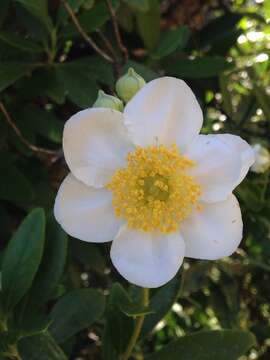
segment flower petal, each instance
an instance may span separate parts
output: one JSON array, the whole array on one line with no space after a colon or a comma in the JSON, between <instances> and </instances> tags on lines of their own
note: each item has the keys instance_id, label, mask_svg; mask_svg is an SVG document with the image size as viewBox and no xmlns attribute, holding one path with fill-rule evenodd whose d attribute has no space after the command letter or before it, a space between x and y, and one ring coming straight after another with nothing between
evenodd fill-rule
<instances>
[{"instance_id":1,"label":"flower petal","mask_svg":"<svg viewBox=\"0 0 270 360\"><path fill-rule=\"evenodd\" d=\"M223 201L231 194L233 190L243 179L253 161L253 152L250 146L238 136L230 135L224 134L226 135L201 135L197 136L187 149L184 155L193 160L197 163L188 173L193 176L202 187L202 201L210 202Z\"/></svg>"},{"instance_id":2,"label":"flower petal","mask_svg":"<svg viewBox=\"0 0 270 360\"><path fill-rule=\"evenodd\" d=\"M131 230L123 226L113 241L111 249L111 258L114 265L121 275L130 282L139 286L152 288L161 286L174 277L178 270L183 260L185 249L184 241L179 233L169 234L154 234Z\"/></svg>"},{"instance_id":3,"label":"flower petal","mask_svg":"<svg viewBox=\"0 0 270 360\"><path fill-rule=\"evenodd\" d=\"M242 238L242 230L243 226L239 204L235 196L231 195L227 200L211 204L203 203L201 211L196 211L186 220L180 225L180 231L186 243L186 252L185 256L198 259L215 260L226 256L230 256L237 248Z\"/></svg>"},{"instance_id":4,"label":"flower petal","mask_svg":"<svg viewBox=\"0 0 270 360\"><path fill-rule=\"evenodd\" d=\"M114 211L112 205L112 197L110 191L103 189L97 189L90 187L79 181L70 173L64 180L61 185L55 200L54 213L56 219L65 231L72 236L84 241L93 242L104 242L111 241L118 231L122 223L114 215Z\"/></svg>"},{"instance_id":5,"label":"flower petal","mask_svg":"<svg viewBox=\"0 0 270 360\"><path fill-rule=\"evenodd\" d=\"M135 144L142 146L155 145L157 142L168 146L175 143L182 149L191 141L194 136L198 134L201 128L203 120L202 112L194 94L187 84L182 80L171 77L163 77L149 82L138 92L126 106L124 111L125 123L129 131L130 137Z\"/></svg>"},{"instance_id":6,"label":"flower petal","mask_svg":"<svg viewBox=\"0 0 270 360\"><path fill-rule=\"evenodd\" d=\"M122 123L123 119L123 114L113 109L97 108L92 108L77 113L68 120L65 125L63 140L63 147L66 161L71 171L79 180L83 181L86 185L90 185L96 187L101 187L110 179L116 168L125 166L125 157L128 151L131 151L133 147L127 139L127 135L126 130Z\"/></svg>"},{"instance_id":7,"label":"flower petal","mask_svg":"<svg viewBox=\"0 0 270 360\"><path fill-rule=\"evenodd\" d=\"M250 145L244 140L239 136L237 136L230 134L225 134L221 135L216 135L222 137L222 140L227 143L227 145L231 147L231 149L241 157L241 165L240 176L237 181L235 185L235 187L241 183L247 174L249 170L249 169L255 161L255 158L254 151Z\"/></svg>"}]
</instances>

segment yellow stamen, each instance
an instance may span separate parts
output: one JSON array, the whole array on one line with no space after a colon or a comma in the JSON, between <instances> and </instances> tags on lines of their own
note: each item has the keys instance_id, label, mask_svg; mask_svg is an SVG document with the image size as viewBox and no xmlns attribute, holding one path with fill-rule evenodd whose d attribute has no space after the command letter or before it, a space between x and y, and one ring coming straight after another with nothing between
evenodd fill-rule
<instances>
[{"instance_id":1,"label":"yellow stamen","mask_svg":"<svg viewBox=\"0 0 270 360\"><path fill-rule=\"evenodd\" d=\"M113 204L116 216L126 220L129 228L140 230L147 232L154 231L159 231L163 233L171 233L178 230L181 222L189 216L192 210L197 210L199 207L198 201L201 194L201 188L195 181L193 177L187 174L187 170L196 165L193 161L181 155L176 145L174 145L169 149L162 145L157 146L151 146L144 148L140 147L136 147L135 151L128 154L127 159L127 167L116 171L107 186L113 193Z\"/></svg>"}]
</instances>

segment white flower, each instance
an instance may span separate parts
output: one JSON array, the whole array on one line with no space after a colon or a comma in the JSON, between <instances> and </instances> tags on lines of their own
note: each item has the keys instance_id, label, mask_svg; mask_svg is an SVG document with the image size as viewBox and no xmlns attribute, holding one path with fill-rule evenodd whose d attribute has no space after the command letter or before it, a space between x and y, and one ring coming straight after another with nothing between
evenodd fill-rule
<instances>
[{"instance_id":1,"label":"white flower","mask_svg":"<svg viewBox=\"0 0 270 360\"><path fill-rule=\"evenodd\" d=\"M242 221L239 205L232 191L243 180L254 160L253 152L250 146L238 136L226 134L222 135L199 135L203 120L201 109L191 89L181 80L169 77L163 77L147 83L132 99L126 106L123 113L111 109L93 108L82 111L71 117L65 125L63 144L65 158L71 172L62 183L55 201L55 217L68 234L82 240L92 242L105 242L113 240L111 248L111 259L118 271L129 281L140 286L149 287L158 287L169 281L177 272L185 256L192 258L215 260L230 255L237 249L242 237Z\"/></svg>"},{"instance_id":2,"label":"white flower","mask_svg":"<svg viewBox=\"0 0 270 360\"><path fill-rule=\"evenodd\" d=\"M254 144L256 145L252 145L253 151L254 149L255 160L254 164L251 166L251 170L256 173L263 173L269 169L270 165L270 154L268 150L260 144Z\"/></svg>"}]
</instances>

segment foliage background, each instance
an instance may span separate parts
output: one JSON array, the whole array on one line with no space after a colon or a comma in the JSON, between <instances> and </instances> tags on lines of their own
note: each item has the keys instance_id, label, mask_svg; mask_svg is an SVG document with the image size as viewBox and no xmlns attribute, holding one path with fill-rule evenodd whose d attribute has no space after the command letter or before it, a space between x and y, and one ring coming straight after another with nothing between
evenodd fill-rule
<instances>
[{"instance_id":1,"label":"foliage background","mask_svg":"<svg viewBox=\"0 0 270 360\"><path fill-rule=\"evenodd\" d=\"M148 81L165 74L181 78L188 82L198 98L204 113L204 132L228 132L240 135L251 143L259 142L269 148L270 122L270 85L269 81L270 25L270 0L219 0L113 0L69 0L65 3L57 0L0 0L0 268L2 273L0 317L0 358L31 360L99 359L116 360L125 348L134 323L133 315L146 310L137 307L138 289L128 285L116 272L109 261L109 246L89 244L67 237L53 219L52 208L56 191L67 170L61 149L61 141L64 122L75 112L92 105L100 88L113 94L115 79L131 66ZM269 171L261 175L251 173L236 191L241 203L245 227L244 239L238 252L229 258L214 262L186 260L181 272L167 285L151 292L151 308L154 312L146 317L139 346L135 350L136 359L143 359L142 354L152 354L147 359L217 360L256 359L266 360L270 358L270 238ZM89 37L101 49L111 56L113 63L98 54L89 43ZM231 329L227 332L207 332L194 338L182 336L201 330L210 330ZM83 35L79 33L68 13L67 7L80 23ZM119 24L121 39L114 34L116 18ZM178 340L170 349L163 346L174 340Z\"/></svg>"}]
</instances>

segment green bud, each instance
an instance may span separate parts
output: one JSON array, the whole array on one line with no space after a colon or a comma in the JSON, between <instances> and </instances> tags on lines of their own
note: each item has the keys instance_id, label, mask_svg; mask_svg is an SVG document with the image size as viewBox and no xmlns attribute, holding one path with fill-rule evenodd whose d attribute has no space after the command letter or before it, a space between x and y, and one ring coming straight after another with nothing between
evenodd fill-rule
<instances>
[{"instance_id":1,"label":"green bud","mask_svg":"<svg viewBox=\"0 0 270 360\"><path fill-rule=\"evenodd\" d=\"M104 91L100 90L98 92L98 96L94 104L93 103L93 107L98 108L109 108L117 110L121 112L123 111L124 107L123 102L119 99L116 97L106 94Z\"/></svg>"},{"instance_id":2,"label":"green bud","mask_svg":"<svg viewBox=\"0 0 270 360\"><path fill-rule=\"evenodd\" d=\"M133 68L129 68L127 73L117 80L116 85L116 91L119 97L126 103L145 85L145 81L140 75L135 72Z\"/></svg>"}]
</instances>

